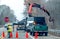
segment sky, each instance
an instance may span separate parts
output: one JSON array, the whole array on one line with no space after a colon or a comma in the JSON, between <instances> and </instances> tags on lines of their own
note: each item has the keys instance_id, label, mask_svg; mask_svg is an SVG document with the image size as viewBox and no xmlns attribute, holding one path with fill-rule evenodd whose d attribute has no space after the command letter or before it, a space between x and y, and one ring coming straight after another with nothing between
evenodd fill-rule
<instances>
[{"instance_id":1,"label":"sky","mask_svg":"<svg viewBox=\"0 0 60 39\"><path fill-rule=\"evenodd\" d=\"M0 5L5 5L9 6L12 10L14 10L15 13L14 14L20 22L23 18L25 16L22 14L25 8L24 4L24 0L0 0Z\"/></svg>"}]
</instances>

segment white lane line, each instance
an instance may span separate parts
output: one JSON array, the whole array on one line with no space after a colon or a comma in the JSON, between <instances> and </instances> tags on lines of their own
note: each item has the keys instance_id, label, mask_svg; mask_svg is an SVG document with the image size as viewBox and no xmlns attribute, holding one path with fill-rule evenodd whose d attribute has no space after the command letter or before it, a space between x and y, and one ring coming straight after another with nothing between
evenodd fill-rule
<instances>
[{"instance_id":1,"label":"white lane line","mask_svg":"<svg viewBox=\"0 0 60 39\"><path fill-rule=\"evenodd\" d=\"M28 33L29 36L33 39L35 38Z\"/></svg>"}]
</instances>

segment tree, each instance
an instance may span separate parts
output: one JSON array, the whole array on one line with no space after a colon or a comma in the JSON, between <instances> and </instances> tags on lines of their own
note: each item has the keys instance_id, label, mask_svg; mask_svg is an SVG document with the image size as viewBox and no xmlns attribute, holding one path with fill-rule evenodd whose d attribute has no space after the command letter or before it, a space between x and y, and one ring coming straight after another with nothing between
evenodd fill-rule
<instances>
[{"instance_id":1,"label":"tree","mask_svg":"<svg viewBox=\"0 0 60 39\"><path fill-rule=\"evenodd\" d=\"M9 17L10 22L13 22L17 20L14 14L14 11L9 8L8 6L4 5L0 5L0 25L2 25L6 23L4 20L5 17Z\"/></svg>"}]
</instances>

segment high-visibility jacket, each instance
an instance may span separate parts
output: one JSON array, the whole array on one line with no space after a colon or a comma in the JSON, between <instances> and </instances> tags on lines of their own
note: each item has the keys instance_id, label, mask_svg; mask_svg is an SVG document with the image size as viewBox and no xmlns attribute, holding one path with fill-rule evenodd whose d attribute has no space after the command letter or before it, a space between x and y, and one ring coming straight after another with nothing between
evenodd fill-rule
<instances>
[{"instance_id":1,"label":"high-visibility jacket","mask_svg":"<svg viewBox=\"0 0 60 39\"><path fill-rule=\"evenodd\" d=\"M8 26L8 32L12 32L13 31L13 27L12 26Z\"/></svg>"}]
</instances>

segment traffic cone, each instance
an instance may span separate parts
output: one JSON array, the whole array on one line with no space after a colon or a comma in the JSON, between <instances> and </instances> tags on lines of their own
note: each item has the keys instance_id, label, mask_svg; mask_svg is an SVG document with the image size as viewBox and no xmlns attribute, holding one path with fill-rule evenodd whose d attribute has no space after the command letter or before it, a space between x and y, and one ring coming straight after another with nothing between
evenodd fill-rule
<instances>
[{"instance_id":1,"label":"traffic cone","mask_svg":"<svg viewBox=\"0 0 60 39\"><path fill-rule=\"evenodd\" d=\"M5 34L6 33L2 32L2 37L5 38Z\"/></svg>"},{"instance_id":2,"label":"traffic cone","mask_svg":"<svg viewBox=\"0 0 60 39\"><path fill-rule=\"evenodd\" d=\"M39 38L38 37L38 33L36 31L35 33L35 39Z\"/></svg>"},{"instance_id":3,"label":"traffic cone","mask_svg":"<svg viewBox=\"0 0 60 39\"><path fill-rule=\"evenodd\" d=\"M16 32L16 38L18 38L18 32Z\"/></svg>"},{"instance_id":4,"label":"traffic cone","mask_svg":"<svg viewBox=\"0 0 60 39\"><path fill-rule=\"evenodd\" d=\"M13 36L11 31L10 34L10 38L14 37Z\"/></svg>"},{"instance_id":5,"label":"traffic cone","mask_svg":"<svg viewBox=\"0 0 60 39\"><path fill-rule=\"evenodd\" d=\"M28 37L28 33L27 31L25 37L28 39L29 35Z\"/></svg>"}]
</instances>

